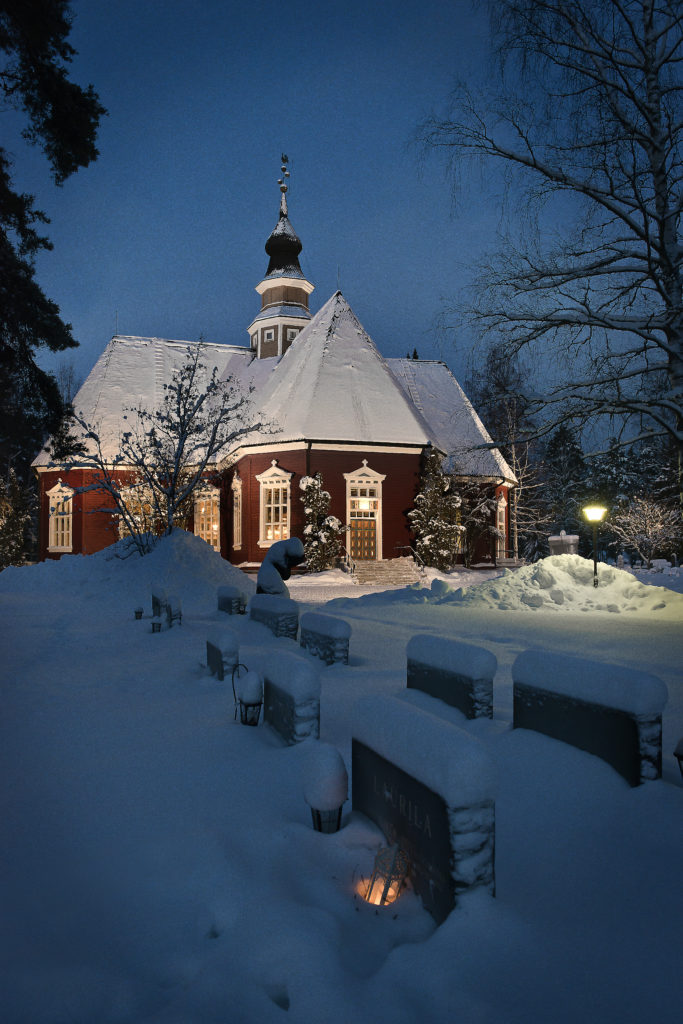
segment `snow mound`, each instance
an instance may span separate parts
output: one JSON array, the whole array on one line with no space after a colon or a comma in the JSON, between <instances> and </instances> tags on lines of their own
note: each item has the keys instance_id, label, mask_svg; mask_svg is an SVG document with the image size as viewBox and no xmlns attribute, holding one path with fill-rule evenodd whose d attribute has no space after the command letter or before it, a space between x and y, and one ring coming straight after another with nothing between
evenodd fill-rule
<instances>
[{"instance_id":1,"label":"snow mound","mask_svg":"<svg viewBox=\"0 0 683 1024\"><path fill-rule=\"evenodd\" d=\"M515 570L508 570L499 578L466 590L457 590L437 598L437 603L456 603L506 610L537 610L624 613L633 612L683 618L683 596L663 587L653 587L640 582L630 573L602 563L598 564L598 588L593 587L593 562L578 555L563 554L550 556L534 564Z\"/></svg>"},{"instance_id":2,"label":"snow mound","mask_svg":"<svg viewBox=\"0 0 683 1024\"><path fill-rule=\"evenodd\" d=\"M130 603L131 610L137 604L150 609L152 590L161 589L180 597L185 613L208 614L216 610L216 593L218 585L234 585L249 597L255 593L255 583L250 577L226 561L202 539L177 528L170 536L160 538L153 550L142 558L135 552L128 554L126 542L119 542L92 555L67 555L58 560L50 560L30 566L10 567L0 573L0 592L29 593L34 592L62 594L66 591L79 591L101 604L115 604Z\"/></svg>"}]
</instances>

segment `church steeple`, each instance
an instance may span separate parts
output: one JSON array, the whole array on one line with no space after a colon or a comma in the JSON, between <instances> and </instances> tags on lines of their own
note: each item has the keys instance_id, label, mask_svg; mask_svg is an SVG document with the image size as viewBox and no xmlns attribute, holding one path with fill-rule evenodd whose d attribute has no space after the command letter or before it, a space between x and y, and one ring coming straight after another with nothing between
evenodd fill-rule
<instances>
[{"instance_id":1,"label":"church steeple","mask_svg":"<svg viewBox=\"0 0 683 1024\"><path fill-rule=\"evenodd\" d=\"M283 153L281 167L282 176L278 181L281 195L278 221L264 247L270 259L265 277L256 288L262 299L261 310L249 327L251 347L260 359L283 354L299 332L311 318L307 299L315 287L304 278L299 262L302 244L289 220L287 199L289 172L287 167L288 159Z\"/></svg>"}]
</instances>

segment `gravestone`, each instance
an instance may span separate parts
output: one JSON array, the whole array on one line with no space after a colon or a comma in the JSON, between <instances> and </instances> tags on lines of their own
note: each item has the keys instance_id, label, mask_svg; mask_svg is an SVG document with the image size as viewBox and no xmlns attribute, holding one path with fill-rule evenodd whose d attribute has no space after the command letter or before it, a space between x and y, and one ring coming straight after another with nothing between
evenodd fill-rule
<instances>
[{"instance_id":1,"label":"gravestone","mask_svg":"<svg viewBox=\"0 0 683 1024\"><path fill-rule=\"evenodd\" d=\"M668 696L666 685L655 676L614 665L540 651L524 651L513 664L513 726L535 730L595 755L607 762L633 786L662 776L662 711Z\"/></svg>"},{"instance_id":2,"label":"gravestone","mask_svg":"<svg viewBox=\"0 0 683 1024\"><path fill-rule=\"evenodd\" d=\"M222 585L217 588L217 604L218 610L233 615L240 614L244 612L246 604L246 597L237 587L229 585Z\"/></svg>"},{"instance_id":3,"label":"gravestone","mask_svg":"<svg viewBox=\"0 0 683 1024\"><path fill-rule=\"evenodd\" d=\"M311 612L306 612L301 617L300 645L329 665L335 663L348 664L349 654L349 642L351 631L350 625L346 622L333 616Z\"/></svg>"},{"instance_id":4,"label":"gravestone","mask_svg":"<svg viewBox=\"0 0 683 1024\"><path fill-rule=\"evenodd\" d=\"M360 700L355 708L352 743L352 802L354 811L362 812L377 824L390 844L398 844L409 858L411 884L437 923L442 923L456 904L459 893L479 886L494 894L495 773L490 759L482 743L454 725L396 698L375 696Z\"/></svg>"},{"instance_id":5,"label":"gravestone","mask_svg":"<svg viewBox=\"0 0 683 1024\"><path fill-rule=\"evenodd\" d=\"M267 594L256 594L249 603L249 615L251 620L264 624L277 637L285 637L296 640L298 629L299 606L296 602L288 598Z\"/></svg>"},{"instance_id":6,"label":"gravestone","mask_svg":"<svg viewBox=\"0 0 683 1024\"><path fill-rule=\"evenodd\" d=\"M207 664L210 672L222 681L227 677L231 677L233 668L239 662L239 641L237 635L230 630L215 631L206 641Z\"/></svg>"},{"instance_id":7,"label":"gravestone","mask_svg":"<svg viewBox=\"0 0 683 1024\"><path fill-rule=\"evenodd\" d=\"M318 739L320 732L320 684L318 672L313 664L308 660L288 651L279 653L277 661L273 661L253 648L243 651L250 668L254 667L264 676L264 721L274 729L289 746L310 738Z\"/></svg>"},{"instance_id":8,"label":"gravestone","mask_svg":"<svg viewBox=\"0 0 683 1024\"><path fill-rule=\"evenodd\" d=\"M458 709L469 719L493 716L493 680L497 667L497 658L490 652L477 646L450 639L427 634L420 634L411 638L407 646L407 687L420 690Z\"/></svg>"}]
</instances>

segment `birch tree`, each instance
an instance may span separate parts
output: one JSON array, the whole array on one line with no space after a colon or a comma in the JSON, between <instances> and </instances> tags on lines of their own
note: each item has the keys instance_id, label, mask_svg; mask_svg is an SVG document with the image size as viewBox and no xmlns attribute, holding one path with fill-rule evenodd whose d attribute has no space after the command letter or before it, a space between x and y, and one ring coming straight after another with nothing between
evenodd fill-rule
<instances>
[{"instance_id":1,"label":"birch tree","mask_svg":"<svg viewBox=\"0 0 683 1024\"><path fill-rule=\"evenodd\" d=\"M263 425L254 419L250 398L233 376L221 381L215 366L210 372L203 360L203 345L188 346L185 362L164 387L163 399L157 408L133 407L125 411L131 427L122 433L111 457L109 440L101 437L99 429L76 413L73 420L82 430L88 451L74 455L72 464L95 470L95 482L81 489L99 491L112 504L125 532L130 535L140 554L145 554L150 548L150 531L168 535L186 519L192 494L217 468L218 460L229 455L244 435Z\"/></svg>"},{"instance_id":2,"label":"birch tree","mask_svg":"<svg viewBox=\"0 0 683 1024\"><path fill-rule=\"evenodd\" d=\"M527 349L537 368L534 401L555 415L556 424L570 413L578 424L602 415L623 423L622 444L657 435L668 435L677 445L679 492L683 503L683 296L681 210L683 205L682 116L683 7L679 0L495 0L490 4L501 70L498 84L488 97L475 96L465 85L455 91L449 115L425 122L421 135L429 147L445 148L452 157L456 179L468 157L483 159L513 190L521 188L542 228L506 238L504 250L487 264L472 313L484 330L500 333L512 353Z\"/></svg>"}]
</instances>

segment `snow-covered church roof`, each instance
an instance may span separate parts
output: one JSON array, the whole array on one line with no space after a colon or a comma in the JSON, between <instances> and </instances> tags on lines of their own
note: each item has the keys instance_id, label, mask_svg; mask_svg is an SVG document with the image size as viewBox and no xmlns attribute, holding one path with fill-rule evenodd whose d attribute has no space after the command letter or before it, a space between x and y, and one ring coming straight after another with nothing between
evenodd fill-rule
<instances>
[{"instance_id":1,"label":"snow-covered church roof","mask_svg":"<svg viewBox=\"0 0 683 1024\"><path fill-rule=\"evenodd\" d=\"M102 441L104 458L112 457L118 452L120 434L129 426L130 410L140 407L151 411L162 403L165 385L171 380L173 373L186 362L188 350L202 345L203 374L207 381L215 365L221 378L232 374L247 389L252 383L256 389L272 370L275 360L256 360L246 347L145 337L113 336L73 400L74 410L78 416L96 429ZM37 467L49 466L51 459L44 448L32 464ZM202 378L198 376L198 386L202 389Z\"/></svg>"},{"instance_id":2,"label":"snow-covered church roof","mask_svg":"<svg viewBox=\"0 0 683 1024\"><path fill-rule=\"evenodd\" d=\"M517 483L514 474L497 448L482 447L492 443L492 439L469 400L446 364L439 361L391 358L387 362L396 379L417 410L429 422L433 445L445 453L444 468L446 472L460 475L502 478L511 483Z\"/></svg>"},{"instance_id":3,"label":"snow-covered church roof","mask_svg":"<svg viewBox=\"0 0 683 1024\"><path fill-rule=\"evenodd\" d=\"M118 451L120 434L130 426L130 410L141 407L152 411L163 401L164 386L186 361L188 349L201 344L207 378L215 366L221 379L232 375L245 391L252 389L254 412L268 428L242 438L241 449L300 441L421 447L431 445L446 453L445 469L458 474L501 478L515 483L514 476L497 449L481 448L492 440L446 364L439 362L383 358L341 293L337 291L302 331L281 358L257 359L249 347L126 336L113 336L73 401L75 412L96 429L102 441L104 458L113 458ZM45 448L33 463L37 468L50 466L50 456Z\"/></svg>"},{"instance_id":4,"label":"snow-covered church roof","mask_svg":"<svg viewBox=\"0 0 683 1024\"><path fill-rule=\"evenodd\" d=\"M432 440L428 427L397 383L387 364L340 292L336 292L298 336L284 355L266 383L259 397L259 412L264 422L270 425L270 432L246 437L243 445L278 443L303 440L316 441L425 446Z\"/></svg>"}]
</instances>

